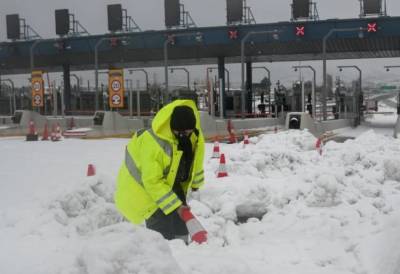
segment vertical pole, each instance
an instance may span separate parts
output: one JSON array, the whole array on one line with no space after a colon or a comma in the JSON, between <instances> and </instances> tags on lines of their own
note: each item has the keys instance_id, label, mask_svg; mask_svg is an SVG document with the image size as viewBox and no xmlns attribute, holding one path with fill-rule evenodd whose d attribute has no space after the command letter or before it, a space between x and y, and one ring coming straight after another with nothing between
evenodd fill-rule
<instances>
[{"instance_id":1,"label":"vertical pole","mask_svg":"<svg viewBox=\"0 0 400 274\"><path fill-rule=\"evenodd\" d=\"M301 111L304 112L305 112L305 108L304 104L305 98L304 83L304 80L302 76L301 81Z\"/></svg>"},{"instance_id":2,"label":"vertical pole","mask_svg":"<svg viewBox=\"0 0 400 274\"><path fill-rule=\"evenodd\" d=\"M252 91L252 62L246 62L246 82L247 100L247 113L252 113Z\"/></svg>"},{"instance_id":3,"label":"vertical pole","mask_svg":"<svg viewBox=\"0 0 400 274\"><path fill-rule=\"evenodd\" d=\"M63 76L64 86L63 91L64 91L63 95L65 104L65 109L66 111L70 111L71 109L71 93L70 74L70 67L68 64L64 64L63 67Z\"/></svg>"},{"instance_id":4,"label":"vertical pole","mask_svg":"<svg viewBox=\"0 0 400 274\"><path fill-rule=\"evenodd\" d=\"M13 110L12 99L12 95L13 94L9 93L9 106L10 116L14 115L13 114Z\"/></svg>"},{"instance_id":5,"label":"vertical pole","mask_svg":"<svg viewBox=\"0 0 400 274\"><path fill-rule=\"evenodd\" d=\"M64 96L64 92L63 87L60 87L60 89L61 95L60 93L61 101L61 116L64 117L65 113L65 107Z\"/></svg>"},{"instance_id":6,"label":"vertical pole","mask_svg":"<svg viewBox=\"0 0 400 274\"><path fill-rule=\"evenodd\" d=\"M190 75L188 70L186 69L184 69L187 75L187 86L189 92L190 90Z\"/></svg>"},{"instance_id":7,"label":"vertical pole","mask_svg":"<svg viewBox=\"0 0 400 274\"><path fill-rule=\"evenodd\" d=\"M133 83L131 79L129 82L129 114L131 119L132 119L133 113L133 106L132 108L133 102L133 94L132 96L133 88Z\"/></svg>"},{"instance_id":8,"label":"vertical pole","mask_svg":"<svg viewBox=\"0 0 400 274\"><path fill-rule=\"evenodd\" d=\"M222 120L225 115L226 113L226 111L225 107L223 103L225 98L225 86L226 88L225 81L225 66L224 57L218 57L218 77L220 80L220 101L219 105L221 106L219 108L220 112L220 116Z\"/></svg>"},{"instance_id":9,"label":"vertical pole","mask_svg":"<svg viewBox=\"0 0 400 274\"><path fill-rule=\"evenodd\" d=\"M327 63L326 48L326 44L328 37L337 29L331 29L323 38L322 44L323 56L323 86L321 99L323 116L323 120L327 120L327 104L326 100L327 94L327 70L326 65L327 67L326 61Z\"/></svg>"},{"instance_id":10,"label":"vertical pole","mask_svg":"<svg viewBox=\"0 0 400 274\"><path fill-rule=\"evenodd\" d=\"M137 117L140 117L141 116L140 101L140 82L138 79L136 82L136 87L137 91L136 95L137 99L136 97L137 103Z\"/></svg>"},{"instance_id":11,"label":"vertical pole","mask_svg":"<svg viewBox=\"0 0 400 274\"><path fill-rule=\"evenodd\" d=\"M312 117L314 117L314 120L317 116L316 115L316 96L315 92L316 86L316 73L315 69L312 68L313 73L313 77L312 94L312 113L313 113Z\"/></svg>"},{"instance_id":12,"label":"vertical pole","mask_svg":"<svg viewBox=\"0 0 400 274\"><path fill-rule=\"evenodd\" d=\"M169 96L169 91L168 74L168 44L169 42L167 38L164 42L163 48L164 50L164 67L165 85L165 93L162 97L162 102L163 106L165 104L167 100L164 98L168 98Z\"/></svg>"},{"instance_id":13,"label":"vertical pole","mask_svg":"<svg viewBox=\"0 0 400 274\"><path fill-rule=\"evenodd\" d=\"M54 104L53 115L56 116L58 115L58 91L55 85L55 81L53 81L53 85L52 86L53 92L52 92L54 96L53 98L54 102Z\"/></svg>"},{"instance_id":14,"label":"vertical pole","mask_svg":"<svg viewBox=\"0 0 400 274\"><path fill-rule=\"evenodd\" d=\"M214 98L214 93L213 82L214 81L210 80L210 103L211 113L211 117L215 117L215 113Z\"/></svg>"},{"instance_id":15,"label":"vertical pole","mask_svg":"<svg viewBox=\"0 0 400 274\"><path fill-rule=\"evenodd\" d=\"M224 117L224 113L223 109L224 111L223 96L223 87L222 89L223 83L223 78L221 78L219 79L220 93L220 101L219 105L220 119L223 119Z\"/></svg>"}]
</instances>

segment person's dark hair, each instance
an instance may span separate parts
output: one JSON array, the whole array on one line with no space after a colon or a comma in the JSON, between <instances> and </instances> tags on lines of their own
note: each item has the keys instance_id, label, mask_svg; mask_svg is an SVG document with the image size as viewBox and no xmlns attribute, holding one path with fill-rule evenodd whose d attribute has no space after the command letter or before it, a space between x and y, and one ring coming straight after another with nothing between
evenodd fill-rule
<instances>
[{"instance_id":1,"label":"person's dark hair","mask_svg":"<svg viewBox=\"0 0 400 274\"><path fill-rule=\"evenodd\" d=\"M178 106L174 108L174 109L171 116L170 126L172 130L183 131L181 130L195 129L196 125L196 119L193 111L191 107L185 106Z\"/></svg>"}]
</instances>

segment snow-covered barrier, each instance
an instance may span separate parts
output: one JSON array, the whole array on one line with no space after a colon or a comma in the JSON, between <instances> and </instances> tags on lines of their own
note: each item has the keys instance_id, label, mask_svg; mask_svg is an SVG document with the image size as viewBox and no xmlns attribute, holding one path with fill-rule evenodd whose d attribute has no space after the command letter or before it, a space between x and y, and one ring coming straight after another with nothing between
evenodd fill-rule
<instances>
[{"instance_id":1,"label":"snow-covered barrier","mask_svg":"<svg viewBox=\"0 0 400 274\"><path fill-rule=\"evenodd\" d=\"M316 121L307 113L301 112L291 112L286 115L285 129L296 129L301 130L306 129L315 136L317 137L321 135L327 131L331 131L333 130L350 126L352 121L348 119L342 119L323 121L322 122Z\"/></svg>"},{"instance_id":2,"label":"snow-covered barrier","mask_svg":"<svg viewBox=\"0 0 400 274\"><path fill-rule=\"evenodd\" d=\"M30 121L34 122L36 130L39 131L39 128L43 128L43 127L47 120L45 116L43 116L36 112L25 110L17 110L11 118L12 124L5 125L0 128L0 136L20 135L24 135L28 133L28 130Z\"/></svg>"}]
</instances>

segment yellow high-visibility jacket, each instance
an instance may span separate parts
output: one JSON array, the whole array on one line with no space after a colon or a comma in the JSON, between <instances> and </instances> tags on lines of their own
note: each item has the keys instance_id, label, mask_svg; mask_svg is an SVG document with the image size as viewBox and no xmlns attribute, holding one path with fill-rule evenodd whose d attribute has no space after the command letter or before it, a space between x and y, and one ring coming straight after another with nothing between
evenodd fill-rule
<instances>
[{"instance_id":1,"label":"yellow high-visibility jacket","mask_svg":"<svg viewBox=\"0 0 400 274\"><path fill-rule=\"evenodd\" d=\"M162 108L153 119L151 129L137 131L126 147L125 158L119 172L116 191L114 197L116 206L125 218L135 224L139 224L150 217L159 207L166 214L171 213L183 203L172 190L181 157L183 152L179 151L177 147L178 143L170 128L170 120L173 110L176 106L188 106L193 109L196 119L196 127L198 134L192 133L190 136L194 153L194 158L188 181L182 184L185 195L192 188L200 188L204 183L204 172L203 168L204 150L204 137L200 125L200 119L198 110L192 100L176 100Z\"/></svg>"}]
</instances>

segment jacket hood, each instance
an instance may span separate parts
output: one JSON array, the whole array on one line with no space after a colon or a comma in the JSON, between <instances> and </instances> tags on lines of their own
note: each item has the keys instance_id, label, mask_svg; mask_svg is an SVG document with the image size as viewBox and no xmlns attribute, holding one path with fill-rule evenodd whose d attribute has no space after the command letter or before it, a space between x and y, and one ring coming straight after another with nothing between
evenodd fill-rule
<instances>
[{"instance_id":1,"label":"jacket hood","mask_svg":"<svg viewBox=\"0 0 400 274\"><path fill-rule=\"evenodd\" d=\"M200 117L199 113L195 104L192 100L176 100L161 108L154 118L152 122L152 128L155 133L162 138L172 140L173 138L173 134L171 130L170 125L171 116L173 111L176 106L186 106L191 107L193 111L196 119L196 126L195 126L197 130L201 131L200 124Z\"/></svg>"}]
</instances>

